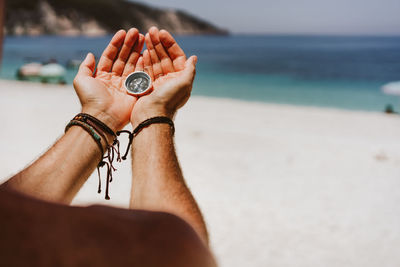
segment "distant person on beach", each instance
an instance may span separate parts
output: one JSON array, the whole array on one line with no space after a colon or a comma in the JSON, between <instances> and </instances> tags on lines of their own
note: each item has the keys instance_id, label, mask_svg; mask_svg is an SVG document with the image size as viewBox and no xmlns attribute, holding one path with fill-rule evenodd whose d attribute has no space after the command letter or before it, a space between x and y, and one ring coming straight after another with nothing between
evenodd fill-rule
<instances>
[{"instance_id":1,"label":"distant person on beach","mask_svg":"<svg viewBox=\"0 0 400 267\"><path fill-rule=\"evenodd\" d=\"M394 110L393 106L391 104L387 104L385 108L384 112L388 114L392 114L396 113Z\"/></svg>"},{"instance_id":2,"label":"distant person on beach","mask_svg":"<svg viewBox=\"0 0 400 267\"><path fill-rule=\"evenodd\" d=\"M173 137L173 118L178 109L186 103L190 95L195 74L197 58L193 56L187 59L183 51L168 32L152 27L145 37L133 28L127 32L120 30L115 34L96 65L94 55L89 53L81 65L74 81L74 87L82 105L82 113L69 123L65 134L43 155L29 166L0 186L0 266L138 266L142 267L159 266L216 266L208 245L207 229L200 211L184 180L175 152ZM121 209L103 206L79 207L68 206L100 161L112 172L112 164L104 162L103 153L111 151L116 132L129 123L135 129L141 128L132 141L132 181L130 209ZM135 71L146 71L153 81L153 93L139 98L127 94L123 84L126 76ZM148 49L141 53L145 42Z\"/></svg>"}]
</instances>

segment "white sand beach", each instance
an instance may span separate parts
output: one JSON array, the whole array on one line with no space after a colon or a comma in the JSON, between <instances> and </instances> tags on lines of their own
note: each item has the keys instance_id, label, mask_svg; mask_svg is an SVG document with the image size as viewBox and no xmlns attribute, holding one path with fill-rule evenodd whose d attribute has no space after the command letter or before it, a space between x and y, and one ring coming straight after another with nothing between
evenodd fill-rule
<instances>
[{"instance_id":1,"label":"white sand beach","mask_svg":"<svg viewBox=\"0 0 400 267\"><path fill-rule=\"evenodd\" d=\"M178 114L176 121L176 141L178 155L188 184L199 203L209 228L211 244L221 267L243 267L286 266L301 267L318 266L333 267L340 266L381 267L400 266L400 116L380 113L258 103L194 96ZM0 182L15 173L41 154L62 135L65 125L79 110L79 103L71 86L47 85L9 81L0 81L0 148ZM96 203L126 207L129 199L130 185L130 160L117 165L118 169L110 189L112 200L104 201L104 195L97 195L97 173L91 176L74 201L73 205L85 205Z\"/></svg>"}]
</instances>

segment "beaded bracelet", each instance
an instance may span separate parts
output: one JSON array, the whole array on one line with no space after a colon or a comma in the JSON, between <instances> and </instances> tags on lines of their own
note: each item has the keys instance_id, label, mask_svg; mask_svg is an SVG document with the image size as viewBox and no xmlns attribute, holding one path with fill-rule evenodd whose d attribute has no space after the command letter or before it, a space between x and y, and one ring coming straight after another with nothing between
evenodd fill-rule
<instances>
[{"instance_id":1,"label":"beaded bracelet","mask_svg":"<svg viewBox=\"0 0 400 267\"><path fill-rule=\"evenodd\" d=\"M92 122L92 121L89 120L85 122L87 123L87 124L94 128L94 129L105 141L106 148L108 148L109 144L110 144L106 134L99 129L97 125Z\"/></svg>"},{"instance_id":2,"label":"beaded bracelet","mask_svg":"<svg viewBox=\"0 0 400 267\"><path fill-rule=\"evenodd\" d=\"M68 131L70 127L75 126L79 126L89 133L90 135L95 141L99 148L101 152L101 161L103 158L104 150L102 145L101 142L101 138L97 133L93 127L83 122L76 120L72 119L68 124L65 129L65 133L66 132Z\"/></svg>"}]
</instances>

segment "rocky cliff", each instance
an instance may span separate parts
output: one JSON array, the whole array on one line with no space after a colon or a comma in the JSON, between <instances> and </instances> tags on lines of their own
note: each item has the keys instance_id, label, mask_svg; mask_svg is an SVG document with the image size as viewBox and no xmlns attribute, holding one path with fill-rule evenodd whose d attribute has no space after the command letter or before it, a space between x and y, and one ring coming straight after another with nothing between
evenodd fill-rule
<instances>
[{"instance_id":1,"label":"rocky cliff","mask_svg":"<svg viewBox=\"0 0 400 267\"><path fill-rule=\"evenodd\" d=\"M209 23L184 12L177 10L167 10L155 8L142 4L120 0L6 0L6 14L5 33L9 35L40 35L44 34L65 35L86 35L91 36L102 35L113 32L122 28L127 29L131 27L137 27L141 32L145 32L150 26L154 25L172 32L176 34L227 34L227 32Z\"/></svg>"}]
</instances>

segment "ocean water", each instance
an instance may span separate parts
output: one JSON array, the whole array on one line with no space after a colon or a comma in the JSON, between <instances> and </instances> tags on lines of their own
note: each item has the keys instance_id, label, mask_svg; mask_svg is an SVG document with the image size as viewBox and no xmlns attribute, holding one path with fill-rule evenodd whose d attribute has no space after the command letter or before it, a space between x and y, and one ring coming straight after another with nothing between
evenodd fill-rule
<instances>
[{"instance_id":1,"label":"ocean water","mask_svg":"<svg viewBox=\"0 0 400 267\"><path fill-rule=\"evenodd\" d=\"M301 36L258 36L235 35L231 36L182 36L177 39L188 55L196 54L199 58L198 69L193 94L218 97L232 98L255 101L364 110L381 111L390 103L399 112L400 106L399 97L384 95L381 91L381 86L392 81L400 81L400 37L365 37ZM0 78L14 79L18 67L27 62L42 62L53 59L64 65L71 59L81 59L90 51L99 57L111 36L93 38L83 37L70 37L42 36L40 37L7 37L4 44L3 61ZM77 69L68 69L66 77L67 82L71 83L76 73Z\"/></svg>"}]
</instances>

